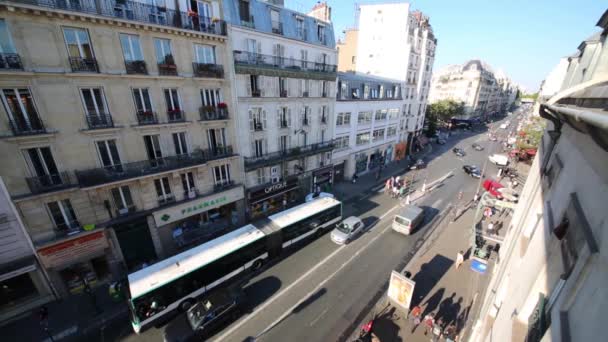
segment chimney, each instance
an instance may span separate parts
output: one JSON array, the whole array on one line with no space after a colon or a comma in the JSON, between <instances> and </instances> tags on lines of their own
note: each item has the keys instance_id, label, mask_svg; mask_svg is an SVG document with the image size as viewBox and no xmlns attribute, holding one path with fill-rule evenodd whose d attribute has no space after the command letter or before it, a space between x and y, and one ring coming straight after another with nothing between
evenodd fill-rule
<instances>
[{"instance_id":1,"label":"chimney","mask_svg":"<svg viewBox=\"0 0 608 342\"><path fill-rule=\"evenodd\" d=\"M322 21L330 23L331 21L331 7L327 5L327 2L324 2L318 1L314 6L310 12L309 11L308 15Z\"/></svg>"}]
</instances>

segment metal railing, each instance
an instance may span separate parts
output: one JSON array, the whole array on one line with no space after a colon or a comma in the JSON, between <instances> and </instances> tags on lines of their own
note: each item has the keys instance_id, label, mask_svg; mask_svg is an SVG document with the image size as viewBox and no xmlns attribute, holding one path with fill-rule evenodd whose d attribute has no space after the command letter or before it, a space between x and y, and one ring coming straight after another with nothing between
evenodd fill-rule
<instances>
[{"instance_id":1,"label":"metal railing","mask_svg":"<svg viewBox=\"0 0 608 342\"><path fill-rule=\"evenodd\" d=\"M234 52L234 58L235 64L248 65L283 69L295 71L303 71L325 73L335 73L337 69L336 65L316 62L312 62L276 56L236 50Z\"/></svg>"},{"instance_id":2,"label":"metal railing","mask_svg":"<svg viewBox=\"0 0 608 342\"><path fill-rule=\"evenodd\" d=\"M261 97L261 90L257 89L253 90L252 89L251 95L252 93L252 97Z\"/></svg>"},{"instance_id":3,"label":"metal railing","mask_svg":"<svg viewBox=\"0 0 608 342\"><path fill-rule=\"evenodd\" d=\"M273 21L272 20L271 25L272 33L279 34L283 35L283 25L281 22Z\"/></svg>"},{"instance_id":4,"label":"metal railing","mask_svg":"<svg viewBox=\"0 0 608 342\"><path fill-rule=\"evenodd\" d=\"M213 189L213 193L221 192L229 189L234 187L235 186L235 182L232 180L225 180L227 181L223 181L215 183Z\"/></svg>"},{"instance_id":5,"label":"metal railing","mask_svg":"<svg viewBox=\"0 0 608 342\"><path fill-rule=\"evenodd\" d=\"M193 71L195 76L198 77L222 78L224 78L224 71L222 65L205 63L201 63L193 62Z\"/></svg>"},{"instance_id":6,"label":"metal railing","mask_svg":"<svg viewBox=\"0 0 608 342\"><path fill-rule=\"evenodd\" d=\"M229 117L227 108L220 108L212 106L204 106L199 108L200 117L200 121L226 120L230 118Z\"/></svg>"},{"instance_id":7,"label":"metal railing","mask_svg":"<svg viewBox=\"0 0 608 342\"><path fill-rule=\"evenodd\" d=\"M13 69L18 70L23 69L23 67L20 56L18 54L14 53L0 53L0 69Z\"/></svg>"},{"instance_id":8,"label":"metal railing","mask_svg":"<svg viewBox=\"0 0 608 342\"><path fill-rule=\"evenodd\" d=\"M181 122L185 122L186 120L185 112L184 111L179 109L174 109L176 110L171 110L167 111L168 122L171 123Z\"/></svg>"},{"instance_id":9,"label":"metal railing","mask_svg":"<svg viewBox=\"0 0 608 342\"><path fill-rule=\"evenodd\" d=\"M125 61L126 73L129 74L144 74L144 75L148 74L146 63L145 61L141 60L135 60L131 61Z\"/></svg>"},{"instance_id":10,"label":"metal railing","mask_svg":"<svg viewBox=\"0 0 608 342\"><path fill-rule=\"evenodd\" d=\"M281 161L287 161L304 157L324 152L331 151L335 146L333 141L326 142L318 143L298 147L295 147L284 150L274 152L265 154L265 155L253 157L245 157L244 160L246 169L250 170L261 167L275 164Z\"/></svg>"},{"instance_id":11,"label":"metal railing","mask_svg":"<svg viewBox=\"0 0 608 342\"><path fill-rule=\"evenodd\" d=\"M280 128L288 128L288 124L287 120L280 120Z\"/></svg>"},{"instance_id":12,"label":"metal railing","mask_svg":"<svg viewBox=\"0 0 608 342\"><path fill-rule=\"evenodd\" d=\"M139 111L136 113L138 124L141 125L146 125L157 124L159 123L158 118L155 112L149 111Z\"/></svg>"},{"instance_id":13,"label":"metal railing","mask_svg":"<svg viewBox=\"0 0 608 342\"><path fill-rule=\"evenodd\" d=\"M251 28L255 28L255 23L254 18L251 14L247 20L241 18L241 25L247 27Z\"/></svg>"},{"instance_id":14,"label":"metal railing","mask_svg":"<svg viewBox=\"0 0 608 342\"><path fill-rule=\"evenodd\" d=\"M42 134L47 133L47 131L42 120L41 120L36 113L35 115L29 115L27 121L22 118L17 119L9 119L9 125L12 131L15 136L22 136L27 135Z\"/></svg>"},{"instance_id":15,"label":"metal railing","mask_svg":"<svg viewBox=\"0 0 608 342\"><path fill-rule=\"evenodd\" d=\"M59 190L71 187L76 185L70 173L66 172L61 172L54 174L41 176L29 177L25 178L31 193L36 194Z\"/></svg>"},{"instance_id":16,"label":"metal railing","mask_svg":"<svg viewBox=\"0 0 608 342\"><path fill-rule=\"evenodd\" d=\"M84 13L152 24L220 35L227 36L227 31L226 22L217 18L211 18L200 16L195 12L188 13L175 10L160 6L151 5L136 1L124 0L73 0L69 1L65 0L9 0L9 2L19 3L69 11Z\"/></svg>"},{"instance_id":17,"label":"metal railing","mask_svg":"<svg viewBox=\"0 0 608 342\"><path fill-rule=\"evenodd\" d=\"M73 72L92 72L96 73L99 72L98 66L97 62L95 58L72 57L69 57L70 66Z\"/></svg>"},{"instance_id":18,"label":"metal railing","mask_svg":"<svg viewBox=\"0 0 608 342\"><path fill-rule=\"evenodd\" d=\"M110 114L106 114L104 113L100 114L92 113L94 114L90 114L86 115L86 119L89 130L90 129L110 128L114 127L114 125L112 117Z\"/></svg>"},{"instance_id":19,"label":"metal railing","mask_svg":"<svg viewBox=\"0 0 608 342\"><path fill-rule=\"evenodd\" d=\"M388 97L384 96L383 98L373 98L369 95L367 98L353 94L352 89L351 88L351 91L345 93L339 90L338 91L336 95L336 100L339 101L347 101L351 100L360 101L385 101L398 100L402 100L404 99L400 93L397 97L391 96L393 97Z\"/></svg>"},{"instance_id":20,"label":"metal railing","mask_svg":"<svg viewBox=\"0 0 608 342\"><path fill-rule=\"evenodd\" d=\"M168 76L176 76L178 75L177 68L176 64L172 63L158 63L158 67L159 75Z\"/></svg>"},{"instance_id":21,"label":"metal railing","mask_svg":"<svg viewBox=\"0 0 608 342\"><path fill-rule=\"evenodd\" d=\"M228 145L229 146L215 146L210 148L203 151L208 157L210 159L219 159L227 157L234 155L232 146Z\"/></svg>"}]
</instances>

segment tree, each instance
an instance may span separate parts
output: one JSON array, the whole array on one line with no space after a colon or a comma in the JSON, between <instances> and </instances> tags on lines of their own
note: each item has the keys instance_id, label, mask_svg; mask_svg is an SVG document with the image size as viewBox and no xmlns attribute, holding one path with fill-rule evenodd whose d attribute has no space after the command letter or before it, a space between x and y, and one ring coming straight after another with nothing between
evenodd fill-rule
<instances>
[{"instance_id":1,"label":"tree","mask_svg":"<svg viewBox=\"0 0 608 342\"><path fill-rule=\"evenodd\" d=\"M435 115L436 114L431 113L430 106L427 106L425 118L425 136L429 138L431 138L435 135L437 128L437 119Z\"/></svg>"},{"instance_id":2,"label":"tree","mask_svg":"<svg viewBox=\"0 0 608 342\"><path fill-rule=\"evenodd\" d=\"M453 100L441 100L430 104L427 108L427 115L434 116L436 120L445 122L449 122L452 117L458 116L462 116L464 113L464 104L461 102L457 102Z\"/></svg>"}]
</instances>

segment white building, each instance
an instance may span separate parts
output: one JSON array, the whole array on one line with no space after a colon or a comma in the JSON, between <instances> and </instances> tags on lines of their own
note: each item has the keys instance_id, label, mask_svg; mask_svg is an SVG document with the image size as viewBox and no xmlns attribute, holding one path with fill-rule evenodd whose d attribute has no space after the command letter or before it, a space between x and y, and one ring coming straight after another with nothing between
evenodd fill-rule
<instances>
[{"instance_id":1,"label":"white building","mask_svg":"<svg viewBox=\"0 0 608 342\"><path fill-rule=\"evenodd\" d=\"M235 112L238 150L244 157L245 182L249 216L253 218L278 210L297 201L304 194L319 186L329 185L332 181L331 152L333 148L332 137L332 126L335 100L336 54L332 23L284 8L281 1L231 0L223 2L225 18L229 23L230 44L234 60L232 68L235 76L233 91L238 108ZM323 10L316 5L314 15L329 14L329 10Z\"/></svg>"},{"instance_id":2,"label":"white building","mask_svg":"<svg viewBox=\"0 0 608 342\"><path fill-rule=\"evenodd\" d=\"M399 143L399 135L405 129L400 120L406 103L401 93L405 83L400 81L351 73L339 73L337 99L335 108L336 116L334 123L335 147L333 158L334 165L346 178L351 179L354 174L361 175L393 160L404 158L406 153L406 143ZM409 116L403 124L408 124Z\"/></svg>"},{"instance_id":3,"label":"white building","mask_svg":"<svg viewBox=\"0 0 608 342\"><path fill-rule=\"evenodd\" d=\"M480 297L481 311L475 322L471 341L593 341L605 336L605 318L608 313L608 223L606 212L608 197L608 121L605 105L608 101L608 46L606 39L608 31L608 10L597 23L602 31L582 43L576 56L568 59L567 72L557 94L540 104L539 114L548 124L504 241L500 247L499 262L494 268L485 295Z\"/></svg>"}]
</instances>

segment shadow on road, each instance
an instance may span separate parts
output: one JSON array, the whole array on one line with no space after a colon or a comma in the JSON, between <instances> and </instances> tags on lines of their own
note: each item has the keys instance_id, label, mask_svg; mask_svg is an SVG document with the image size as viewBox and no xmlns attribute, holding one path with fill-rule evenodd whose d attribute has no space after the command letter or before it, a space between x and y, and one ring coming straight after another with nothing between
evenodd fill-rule
<instances>
[{"instance_id":1,"label":"shadow on road","mask_svg":"<svg viewBox=\"0 0 608 342\"><path fill-rule=\"evenodd\" d=\"M424 314L431 312L439 305L443 296L444 289L437 290L425 303L421 303L424 298L426 298L429 293L453 264L453 260L442 255L439 254L435 256L427 263L422 264L421 269L414 275L413 279L416 283L411 306L423 304L426 305Z\"/></svg>"},{"instance_id":2,"label":"shadow on road","mask_svg":"<svg viewBox=\"0 0 608 342\"><path fill-rule=\"evenodd\" d=\"M396 308L392 306L389 310L379 315L374 321L374 333L378 338L379 341L384 341L399 342L404 340L398 335L401 328L396 322L397 320L395 314L401 315L401 313L396 313Z\"/></svg>"},{"instance_id":3,"label":"shadow on road","mask_svg":"<svg viewBox=\"0 0 608 342\"><path fill-rule=\"evenodd\" d=\"M362 234L369 232L373 229L376 224L380 221L378 217L373 215L371 215L361 219L364 225L364 229L362 232Z\"/></svg>"},{"instance_id":4,"label":"shadow on road","mask_svg":"<svg viewBox=\"0 0 608 342\"><path fill-rule=\"evenodd\" d=\"M243 289L248 299L248 310L254 310L258 306L264 302L278 291L281 287L282 283L280 279L274 276L268 276L257 281L244 287Z\"/></svg>"},{"instance_id":5,"label":"shadow on road","mask_svg":"<svg viewBox=\"0 0 608 342\"><path fill-rule=\"evenodd\" d=\"M296 314L298 313L321 297L326 294L327 290L325 288L321 288L302 302L295 307L292 311L292 313Z\"/></svg>"}]
</instances>

